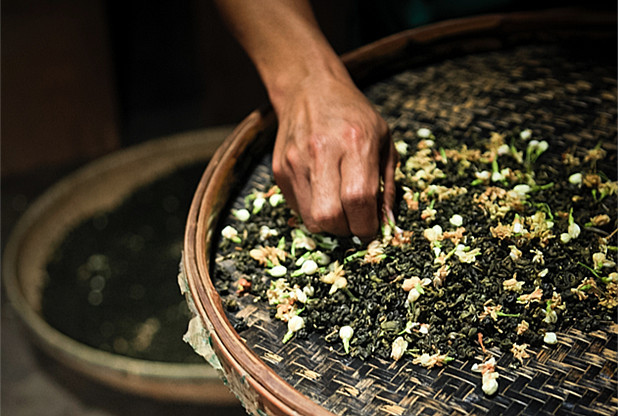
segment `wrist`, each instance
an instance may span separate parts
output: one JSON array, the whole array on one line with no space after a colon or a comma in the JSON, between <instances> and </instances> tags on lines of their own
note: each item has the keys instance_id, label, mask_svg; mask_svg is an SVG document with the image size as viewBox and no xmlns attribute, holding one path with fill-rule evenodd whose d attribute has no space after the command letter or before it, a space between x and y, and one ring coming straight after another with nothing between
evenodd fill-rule
<instances>
[{"instance_id":1,"label":"wrist","mask_svg":"<svg viewBox=\"0 0 618 416\"><path fill-rule=\"evenodd\" d=\"M286 107L288 102L306 93L325 91L328 86L335 83L353 86L354 84L347 70L338 56L331 50L322 52L310 53L304 52L301 56L288 60L280 65L276 65L264 71L260 71L274 110L278 114Z\"/></svg>"}]
</instances>

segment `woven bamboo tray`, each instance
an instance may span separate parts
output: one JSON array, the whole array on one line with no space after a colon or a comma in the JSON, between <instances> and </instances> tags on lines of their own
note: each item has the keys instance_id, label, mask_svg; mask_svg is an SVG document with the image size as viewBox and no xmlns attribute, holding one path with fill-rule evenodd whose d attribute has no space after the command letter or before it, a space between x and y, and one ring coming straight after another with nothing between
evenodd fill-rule
<instances>
[{"instance_id":1,"label":"woven bamboo tray","mask_svg":"<svg viewBox=\"0 0 618 416\"><path fill-rule=\"evenodd\" d=\"M480 389L480 376L471 371L472 361L455 360L444 367L427 370L404 360L394 363L376 358L364 361L343 356L316 335L282 344L286 324L271 319L267 306L247 296L240 298L240 311L228 313L222 305L227 298L218 293L214 261L220 227L232 208L242 208L244 195L271 177L270 158L276 125L271 109L257 110L242 122L219 150L206 171L197 190L187 224L182 285L196 314L192 345L221 371L225 381L251 414L354 415L572 414L607 415L616 414L617 325L586 334L574 329L560 334L557 346L537 348L526 365L511 369L512 355L493 350L501 376L498 395L486 397ZM344 57L353 76L389 122L394 135L426 125L455 134L482 134L522 123L548 133L562 142L603 140L614 144L610 165L616 167L616 16L569 10L489 16L452 21L405 32L360 49Z\"/></svg>"}]
</instances>

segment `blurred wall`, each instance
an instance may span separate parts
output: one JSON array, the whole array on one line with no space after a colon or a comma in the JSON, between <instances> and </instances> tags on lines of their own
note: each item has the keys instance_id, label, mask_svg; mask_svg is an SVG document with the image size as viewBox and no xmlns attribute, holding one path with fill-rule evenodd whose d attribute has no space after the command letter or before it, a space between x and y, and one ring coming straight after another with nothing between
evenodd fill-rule
<instances>
[{"instance_id":1,"label":"blurred wall","mask_svg":"<svg viewBox=\"0 0 618 416\"><path fill-rule=\"evenodd\" d=\"M62 164L80 159L91 158L116 148L119 144L115 111L115 96L103 1L80 1L74 0L38 1L2 0L2 33L1 136L2 176L26 171L41 165Z\"/></svg>"},{"instance_id":2,"label":"blurred wall","mask_svg":"<svg viewBox=\"0 0 618 416\"><path fill-rule=\"evenodd\" d=\"M150 139L184 131L239 122L251 111L267 102L266 93L251 62L223 25L212 2L201 0L180 0L172 2L92 0L2 0L2 116L1 135L2 177L48 166L81 163L116 149ZM313 4L322 27L338 52L351 49L353 16L350 12L351 0L340 1L314 0Z\"/></svg>"}]
</instances>

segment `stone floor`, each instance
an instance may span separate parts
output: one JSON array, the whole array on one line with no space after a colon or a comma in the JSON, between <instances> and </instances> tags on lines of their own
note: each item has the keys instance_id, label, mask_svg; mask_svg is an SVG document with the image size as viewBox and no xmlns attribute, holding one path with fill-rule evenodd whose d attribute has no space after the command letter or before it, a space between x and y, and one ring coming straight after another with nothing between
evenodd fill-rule
<instances>
[{"instance_id":1,"label":"stone floor","mask_svg":"<svg viewBox=\"0 0 618 416\"><path fill-rule=\"evenodd\" d=\"M56 416L111 416L138 415L161 416L167 415L182 416L204 415L215 416L238 416L247 414L239 403L228 406L201 405L161 402L113 390L73 372L43 353L31 343L19 318L7 301L3 289L2 296L0 336L1 340L1 401L0 414L10 416ZM32 201L51 185L71 171L72 166L30 173L2 180L2 210L1 235L3 251L13 226Z\"/></svg>"}]
</instances>

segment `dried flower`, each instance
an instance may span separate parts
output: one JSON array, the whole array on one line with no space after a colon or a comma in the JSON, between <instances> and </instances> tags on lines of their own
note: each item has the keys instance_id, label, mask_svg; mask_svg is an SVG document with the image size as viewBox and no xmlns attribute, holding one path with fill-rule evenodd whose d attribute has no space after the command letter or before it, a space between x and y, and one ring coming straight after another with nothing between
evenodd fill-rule
<instances>
[{"instance_id":1,"label":"dried flower","mask_svg":"<svg viewBox=\"0 0 618 416\"><path fill-rule=\"evenodd\" d=\"M516 261L520 259L523 253L514 245L509 245L510 252L509 254L510 258L514 261Z\"/></svg>"},{"instance_id":2,"label":"dried flower","mask_svg":"<svg viewBox=\"0 0 618 416\"><path fill-rule=\"evenodd\" d=\"M414 276L413 277L407 278L403 280L402 285L402 289L407 292L414 288L421 283L420 277Z\"/></svg>"},{"instance_id":3,"label":"dried flower","mask_svg":"<svg viewBox=\"0 0 618 416\"><path fill-rule=\"evenodd\" d=\"M606 214L600 214L593 217L590 220L591 225L596 226L600 226L607 225L610 221L610 217Z\"/></svg>"},{"instance_id":4,"label":"dried flower","mask_svg":"<svg viewBox=\"0 0 618 416\"><path fill-rule=\"evenodd\" d=\"M259 262L259 264L267 266L275 266L280 265L280 261L282 261L286 258L287 254L284 250L276 247L267 247L259 246L253 249L249 252L250 257Z\"/></svg>"},{"instance_id":5,"label":"dried flower","mask_svg":"<svg viewBox=\"0 0 618 416\"><path fill-rule=\"evenodd\" d=\"M465 246L461 244L457 244L455 251L455 254L458 258L460 262L465 263L474 263L477 257L480 253L480 248L477 248L470 250L470 248Z\"/></svg>"},{"instance_id":6,"label":"dried flower","mask_svg":"<svg viewBox=\"0 0 618 416\"><path fill-rule=\"evenodd\" d=\"M517 300L518 303L525 303L525 304L533 302L540 302L542 297L543 293L542 289L538 286L532 293L525 295L520 296Z\"/></svg>"},{"instance_id":7,"label":"dried flower","mask_svg":"<svg viewBox=\"0 0 618 416\"><path fill-rule=\"evenodd\" d=\"M489 316L495 321L497 321L498 317L498 312L502 309L502 305L493 306L489 306L485 305L484 308L484 312L479 315L479 319L482 320L486 317Z\"/></svg>"},{"instance_id":8,"label":"dried flower","mask_svg":"<svg viewBox=\"0 0 618 416\"><path fill-rule=\"evenodd\" d=\"M512 278L507 280L503 281L503 287L505 290L512 291L519 293L520 293L523 287L524 282L516 280L516 274L514 274Z\"/></svg>"},{"instance_id":9,"label":"dried flower","mask_svg":"<svg viewBox=\"0 0 618 416\"><path fill-rule=\"evenodd\" d=\"M593 264L594 264L594 269L599 270L605 267L609 267L612 268L616 266L615 262L609 259L607 259L606 254L601 252L597 252L592 255Z\"/></svg>"},{"instance_id":10,"label":"dried flower","mask_svg":"<svg viewBox=\"0 0 618 416\"><path fill-rule=\"evenodd\" d=\"M407 187L403 187L404 193L403 198L406 202L408 209L415 211L419 209L419 195L421 195L417 192L412 191L411 189Z\"/></svg>"},{"instance_id":11,"label":"dried flower","mask_svg":"<svg viewBox=\"0 0 618 416\"><path fill-rule=\"evenodd\" d=\"M426 239L432 243L436 241L440 241L442 238L442 233L443 233L442 229L440 225L435 225L431 228L427 229L425 229L423 235Z\"/></svg>"},{"instance_id":12,"label":"dried flower","mask_svg":"<svg viewBox=\"0 0 618 416\"><path fill-rule=\"evenodd\" d=\"M422 212L421 215L421 219L429 223L435 219L437 212L434 208L430 207L426 207Z\"/></svg>"},{"instance_id":13,"label":"dried flower","mask_svg":"<svg viewBox=\"0 0 618 416\"><path fill-rule=\"evenodd\" d=\"M378 263L386 257L384 253L384 247L383 243L379 240L374 240L367 246L367 250L364 257L364 261L367 263Z\"/></svg>"},{"instance_id":14,"label":"dried flower","mask_svg":"<svg viewBox=\"0 0 618 416\"><path fill-rule=\"evenodd\" d=\"M291 253L294 258L295 254L295 249L304 249L310 251L316 250L317 245L314 239L306 235L302 230L297 228L297 229L292 230L291 234L293 239L291 249Z\"/></svg>"},{"instance_id":15,"label":"dried flower","mask_svg":"<svg viewBox=\"0 0 618 416\"><path fill-rule=\"evenodd\" d=\"M594 162L601 160L606 156L607 152L603 149L599 147L595 147L595 148L588 150L586 156L584 157L584 161L587 162L591 161Z\"/></svg>"},{"instance_id":16,"label":"dried flower","mask_svg":"<svg viewBox=\"0 0 618 416\"><path fill-rule=\"evenodd\" d=\"M337 279L343 277L345 273L343 264L340 264L339 261L335 261L335 262L330 264L329 268L329 272L325 275L321 276L320 280L325 283L329 284L333 284Z\"/></svg>"},{"instance_id":17,"label":"dried flower","mask_svg":"<svg viewBox=\"0 0 618 416\"><path fill-rule=\"evenodd\" d=\"M534 255L532 259L532 262L535 263L542 265L546 264L545 263L544 256L542 251L537 249L532 249L531 252Z\"/></svg>"},{"instance_id":18,"label":"dried flower","mask_svg":"<svg viewBox=\"0 0 618 416\"><path fill-rule=\"evenodd\" d=\"M391 358L396 361L398 361L403 355L407 349L408 345L408 343L403 337L399 336L393 341L392 345Z\"/></svg>"},{"instance_id":19,"label":"dried flower","mask_svg":"<svg viewBox=\"0 0 618 416\"><path fill-rule=\"evenodd\" d=\"M601 177L597 174L589 173L585 175L584 176L582 181L584 185L590 188L597 188L602 182Z\"/></svg>"},{"instance_id":20,"label":"dried flower","mask_svg":"<svg viewBox=\"0 0 618 416\"><path fill-rule=\"evenodd\" d=\"M437 365L437 366L441 366L454 359L445 354L436 353L432 355L427 353L423 353L423 354L413 360L413 364L419 364L424 367L430 369Z\"/></svg>"},{"instance_id":21,"label":"dried flower","mask_svg":"<svg viewBox=\"0 0 618 416\"><path fill-rule=\"evenodd\" d=\"M517 335L521 335L527 331L529 327L529 323L526 320L522 320L518 325L516 329L516 331Z\"/></svg>"},{"instance_id":22,"label":"dried flower","mask_svg":"<svg viewBox=\"0 0 618 416\"><path fill-rule=\"evenodd\" d=\"M472 367L472 371L477 372L481 372L482 376L482 389L484 393L491 396L497 392L498 388L498 384L497 379L499 375L495 370L495 358L491 357L490 359L481 364L475 363Z\"/></svg>"},{"instance_id":23,"label":"dried flower","mask_svg":"<svg viewBox=\"0 0 618 416\"><path fill-rule=\"evenodd\" d=\"M599 303L600 305L605 307L609 309L612 309L618 306L618 284L611 282L606 285L605 289L605 293L603 294L603 298Z\"/></svg>"},{"instance_id":24,"label":"dried flower","mask_svg":"<svg viewBox=\"0 0 618 416\"><path fill-rule=\"evenodd\" d=\"M347 286L347 279L344 277L340 277L335 280L335 281L331 286L331 287L329 291L329 295L330 295L334 294L337 290L346 288Z\"/></svg>"},{"instance_id":25,"label":"dried flower","mask_svg":"<svg viewBox=\"0 0 618 416\"><path fill-rule=\"evenodd\" d=\"M513 354L514 358L515 358L520 361L521 364L523 364L523 360L530 357L526 350L529 346L529 344L521 344L521 345L514 343L511 349L511 351Z\"/></svg>"}]
</instances>

